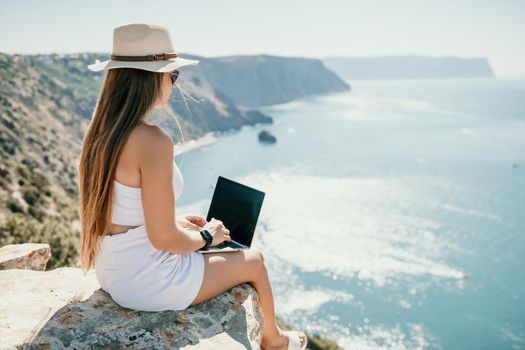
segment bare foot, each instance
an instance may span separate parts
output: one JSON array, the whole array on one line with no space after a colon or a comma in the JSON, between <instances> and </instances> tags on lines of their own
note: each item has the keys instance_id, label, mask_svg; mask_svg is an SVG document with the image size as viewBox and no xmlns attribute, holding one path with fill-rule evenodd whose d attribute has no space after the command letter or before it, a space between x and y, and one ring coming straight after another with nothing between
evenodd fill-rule
<instances>
[{"instance_id":1,"label":"bare foot","mask_svg":"<svg viewBox=\"0 0 525 350\"><path fill-rule=\"evenodd\" d=\"M279 336L275 337L271 339L263 339L261 343L261 350L287 350L289 342L289 337L286 335L279 329ZM299 336L300 342L300 346L303 347L307 340L306 335L301 331Z\"/></svg>"}]
</instances>

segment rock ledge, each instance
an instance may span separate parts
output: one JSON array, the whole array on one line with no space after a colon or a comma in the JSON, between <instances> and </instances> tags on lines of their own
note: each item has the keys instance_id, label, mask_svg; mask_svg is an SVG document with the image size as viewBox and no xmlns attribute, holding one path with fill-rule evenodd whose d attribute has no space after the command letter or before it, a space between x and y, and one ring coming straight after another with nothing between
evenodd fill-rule
<instances>
[{"instance_id":1,"label":"rock ledge","mask_svg":"<svg viewBox=\"0 0 525 350\"><path fill-rule=\"evenodd\" d=\"M46 267L47 262L51 256L50 248L48 244L26 243L22 244L10 244L0 247L0 270L13 269L26 269L44 271Z\"/></svg>"},{"instance_id":2,"label":"rock ledge","mask_svg":"<svg viewBox=\"0 0 525 350\"><path fill-rule=\"evenodd\" d=\"M1 349L92 349L96 348L113 349L170 349L174 348L195 349L258 349L262 333L263 316L256 290L250 284L242 284L217 297L181 311L145 312L121 307L112 300L109 294L100 288L93 270L86 274L77 268L66 267L47 271L36 271L25 269L10 269L0 271L0 317Z\"/></svg>"}]
</instances>

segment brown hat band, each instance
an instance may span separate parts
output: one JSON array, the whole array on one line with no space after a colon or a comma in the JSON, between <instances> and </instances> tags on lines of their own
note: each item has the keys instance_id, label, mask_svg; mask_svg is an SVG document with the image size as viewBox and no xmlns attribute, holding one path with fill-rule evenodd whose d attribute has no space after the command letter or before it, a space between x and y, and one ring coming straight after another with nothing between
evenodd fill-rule
<instances>
[{"instance_id":1,"label":"brown hat band","mask_svg":"<svg viewBox=\"0 0 525 350\"><path fill-rule=\"evenodd\" d=\"M119 61L151 61L166 60L168 59L177 57L177 53L165 53L161 54L158 54L142 56L127 56L111 55L111 59Z\"/></svg>"}]
</instances>

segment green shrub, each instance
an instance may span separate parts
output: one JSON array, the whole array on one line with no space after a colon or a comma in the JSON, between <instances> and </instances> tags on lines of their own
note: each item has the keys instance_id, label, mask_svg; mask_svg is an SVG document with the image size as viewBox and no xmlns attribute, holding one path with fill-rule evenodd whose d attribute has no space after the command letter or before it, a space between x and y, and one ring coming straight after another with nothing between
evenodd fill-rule
<instances>
[{"instance_id":1,"label":"green shrub","mask_svg":"<svg viewBox=\"0 0 525 350\"><path fill-rule=\"evenodd\" d=\"M39 189L41 189L47 186L49 186L50 183L46 176L38 172L32 172L31 175L31 181L32 185Z\"/></svg>"},{"instance_id":2,"label":"green shrub","mask_svg":"<svg viewBox=\"0 0 525 350\"><path fill-rule=\"evenodd\" d=\"M76 266L76 262L78 254L79 240L79 236L78 231L74 230L69 222L64 222L54 218L47 218L41 223L25 214L19 213L14 213L7 216L6 220L0 227L0 246L7 244L36 243L46 243L50 245L52 256L47 265L47 270L65 266Z\"/></svg>"},{"instance_id":3,"label":"green shrub","mask_svg":"<svg viewBox=\"0 0 525 350\"><path fill-rule=\"evenodd\" d=\"M7 207L11 212L16 213L22 213L24 212L24 208L17 199L13 198L9 198L6 204Z\"/></svg>"},{"instance_id":4,"label":"green shrub","mask_svg":"<svg viewBox=\"0 0 525 350\"><path fill-rule=\"evenodd\" d=\"M48 269L65 266L75 266L78 252L79 243L79 235L71 226L70 222L62 222L52 218L45 220L39 227L40 231L39 232L40 236L46 239L46 243L50 245L52 252L52 257L48 263Z\"/></svg>"},{"instance_id":5,"label":"green shrub","mask_svg":"<svg viewBox=\"0 0 525 350\"><path fill-rule=\"evenodd\" d=\"M0 167L0 177L4 178L8 178L9 176L9 170L3 167Z\"/></svg>"},{"instance_id":6,"label":"green shrub","mask_svg":"<svg viewBox=\"0 0 525 350\"><path fill-rule=\"evenodd\" d=\"M26 166L24 166L18 165L16 169L16 173L21 177L25 179L28 179L30 176L30 174Z\"/></svg>"},{"instance_id":7,"label":"green shrub","mask_svg":"<svg viewBox=\"0 0 525 350\"><path fill-rule=\"evenodd\" d=\"M34 242L33 239L34 235L37 230L36 228L38 224L38 222L24 214L18 213L14 213L7 216L4 224L0 226L0 245Z\"/></svg>"},{"instance_id":8,"label":"green shrub","mask_svg":"<svg viewBox=\"0 0 525 350\"><path fill-rule=\"evenodd\" d=\"M39 221L42 221L47 214L40 206L30 206L28 209L28 214Z\"/></svg>"},{"instance_id":9,"label":"green shrub","mask_svg":"<svg viewBox=\"0 0 525 350\"><path fill-rule=\"evenodd\" d=\"M40 191L35 187L31 185L30 186L26 186L22 188L22 195L25 201L31 206L36 204L40 198L41 196Z\"/></svg>"},{"instance_id":10,"label":"green shrub","mask_svg":"<svg viewBox=\"0 0 525 350\"><path fill-rule=\"evenodd\" d=\"M0 177L0 188L4 189L9 191L11 188L11 183L10 179Z\"/></svg>"}]
</instances>

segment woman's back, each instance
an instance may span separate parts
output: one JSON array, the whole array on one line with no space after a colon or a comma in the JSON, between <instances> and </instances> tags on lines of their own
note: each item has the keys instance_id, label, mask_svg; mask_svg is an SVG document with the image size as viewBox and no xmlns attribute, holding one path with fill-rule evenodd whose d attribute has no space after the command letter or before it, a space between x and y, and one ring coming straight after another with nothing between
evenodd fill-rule
<instances>
[{"instance_id":1,"label":"woman's back","mask_svg":"<svg viewBox=\"0 0 525 350\"><path fill-rule=\"evenodd\" d=\"M141 180L139 164L139 148L151 143L151 138L154 137L154 133L148 131L154 128L160 129L158 126L145 123L146 122L141 122L130 134L124 145L116 167L115 176L116 181L124 185L132 187L141 187Z\"/></svg>"},{"instance_id":2,"label":"woman's back","mask_svg":"<svg viewBox=\"0 0 525 350\"><path fill-rule=\"evenodd\" d=\"M114 180L114 194L112 202L112 209L111 224L122 225L137 227L144 224L145 222L142 204L141 187L133 187L122 184L116 180ZM173 165L173 187L175 199L179 198L182 193L184 184L182 175L174 160Z\"/></svg>"},{"instance_id":3,"label":"woman's back","mask_svg":"<svg viewBox=\"0 0 525 350\"><path fill-rule=\"evenodd\" d=\"M144 214L142 206L141 193L142 182L141 179L141 173L139 164L140 150L155 143L155 139L161 134L167 135L159 126L141 122L130 134L124 145L115 170L114 189L114 195L112 203L112 216L108 234L124 233L131 228L144 224ZM181 195L183 188L183 180L182 175L175 162L173 162L173 188L176 199Z\"/></svg>"}]
</instances>

